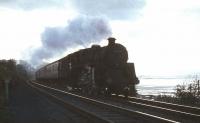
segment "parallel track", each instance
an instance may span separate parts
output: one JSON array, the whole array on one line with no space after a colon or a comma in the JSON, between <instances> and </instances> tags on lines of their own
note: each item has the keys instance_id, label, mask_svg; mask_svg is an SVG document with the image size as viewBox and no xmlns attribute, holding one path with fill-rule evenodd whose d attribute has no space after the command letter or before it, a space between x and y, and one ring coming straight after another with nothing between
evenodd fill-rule
<instances>
[{"instance_id":1,"label":"parallel track","mask_svg":"<svg viewBox=\"0 0 200 123\"><path fill-rule=\"evenodd\" d=\"M92 120L94 122L99 121L97 122L122 123L122 122L129 123L135 122L144 123L153 123L157 122L162 123L175 123L175 121L164 118L149 114L138 111L133 110L122 107L117 106L112 104L88 98L70 93L66 92L60 90L35 83L31 83L31 86L39 90L44 93L48 94L52 99L52 97L55 99L59 102L60 101L65 105L71 105L72 108L73 106L73 110L80 110L77 112L81 113L86 114L90 117L92 117L91 121ZM97 120L94 119L96 118Z\"/></svg>"},{"instance_id":2,"label":"parallel track","mask_svg":"<svg viewBox=\"0 0 200 123\"><path fill-rule=\"evenodd\" d=\"M175 110L189 113L194 114L200 115L200 109L199 107L195 107L183 105L168 103L159 101L155 101L144 99L134 97L130 97L128 98L130 101L143 103L145 104L157 106L161 107Z\"/></svg>"},{"instance_id":3,"label":"parallel track","mask_svg":"<svg viewBox=\"0 0 200 123\"><path fill-rule=\"evenodd\" d=\"M138 98L133 97L126 99L117 97L113 96L115 97L107 98L108 101L115 103L115 105L119 105L124 107L132 109L132 108L137 110L146 112L152 114L162 117L164 117L168 119L171 119L176 121L188 123L186 122L195 123L199 121L200 121L200 114L198 113L199 109L198 107L192 107L180 105L172 104L167 103L165 106L166 103L162 102L155 101L155 104L154 101L146 100ZM185 109L179 110L179 107L188 107ZM192 110L193 108L194 110L194 111Z\"/></svg>"}]
</instances>

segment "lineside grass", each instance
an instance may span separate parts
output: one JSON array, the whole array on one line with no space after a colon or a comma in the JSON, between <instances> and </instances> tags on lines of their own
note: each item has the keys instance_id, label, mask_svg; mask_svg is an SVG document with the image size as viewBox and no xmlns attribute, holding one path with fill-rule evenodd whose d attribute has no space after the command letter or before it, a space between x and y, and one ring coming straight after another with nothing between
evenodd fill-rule
<instances>
[{"instance_id":1,"label":"lineside grass","mask_svg":"<svg viewBox=\"0 0 200 123\"><path fill-rule=\"evenodd\" d=\"M10 115L9 110L8 112L8 108L5 103L5 93L4 89L2 85L0 85L0 123L9 123Z\"/></svg>"}]
</instances>

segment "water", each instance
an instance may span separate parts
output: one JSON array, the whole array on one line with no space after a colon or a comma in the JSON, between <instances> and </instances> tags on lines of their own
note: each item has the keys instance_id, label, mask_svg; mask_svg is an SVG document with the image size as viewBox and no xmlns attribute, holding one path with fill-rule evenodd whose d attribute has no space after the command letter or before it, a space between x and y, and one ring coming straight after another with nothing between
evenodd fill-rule
<instances>
[{"instance_id":1,"label":"water","mask_svg":"<svg viewBox=\"0 0 200 123\"><path fill-rule=\"evenodd\" d=\"M181 84L179 85L186 84L192 81L192 80L188 78L189 79L172 78L174 79L140 79L140 83L136 86L138 93L142 95L164 95L162 94L169 95L173 95L175 91L176 85Z\"/></svg>"}]
</instances>

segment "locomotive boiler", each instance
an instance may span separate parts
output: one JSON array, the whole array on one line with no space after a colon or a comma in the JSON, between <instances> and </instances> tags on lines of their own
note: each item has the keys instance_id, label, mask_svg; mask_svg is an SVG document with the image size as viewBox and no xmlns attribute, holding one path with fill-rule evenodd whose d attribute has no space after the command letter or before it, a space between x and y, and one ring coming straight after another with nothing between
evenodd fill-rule
<instances>
[{"instance_id":1,"label":"locomotive boiler","mask_svg":"<svg viewBox=\"0 0 200 123\"><path fill-rule=\"evenodd\" d=\"M56 61L45 66L36 71L36 79L39 81L53 81L62 86L65 85L73 89L78 88L82 93L90 95L93 94L97 95L98 94L102 94L106 95L115 94L117 95L122 94L126 96L131 95L136 95L135 85L139 83L139 81L135 73L134 63L127 63L128 57L128 53L125 47L119 43L115 43L115 38L110 37L112 38L108 38L109 43L108 46L102 47L98 45L94 45L90 48L82 49L78 51L68 55L65 57Z\"/></svg>"}]
</instances>

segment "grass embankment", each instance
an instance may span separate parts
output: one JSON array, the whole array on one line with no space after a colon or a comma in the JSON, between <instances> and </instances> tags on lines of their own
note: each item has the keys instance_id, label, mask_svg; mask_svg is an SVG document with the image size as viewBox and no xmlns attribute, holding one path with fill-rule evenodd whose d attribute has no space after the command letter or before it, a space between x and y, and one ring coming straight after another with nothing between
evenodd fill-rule
<instances>
[{"instance_id":1,"label":"grass embankment","mask_svg":"<svg viewBox=\"0 0 200 123\"><path fill-rule=\"evenodd\" d=\"M8 110L8 108L6 104L5 97L5 91L3 87L2 83L0 83L0 123L8 123L9 121L10 114Z\"/></svg>"},{"instance_id":2,"label":"grass embankment","mask_svg":"<svg viewBox=\"0 0 200 123\"><path fill-rule=\"evenodd\" d=\"M8 123L9 121L9 114L10 114L6 108L2 108L4 109L0 109L0 122L3 123Z\"/></svg>"}]
</instances>

